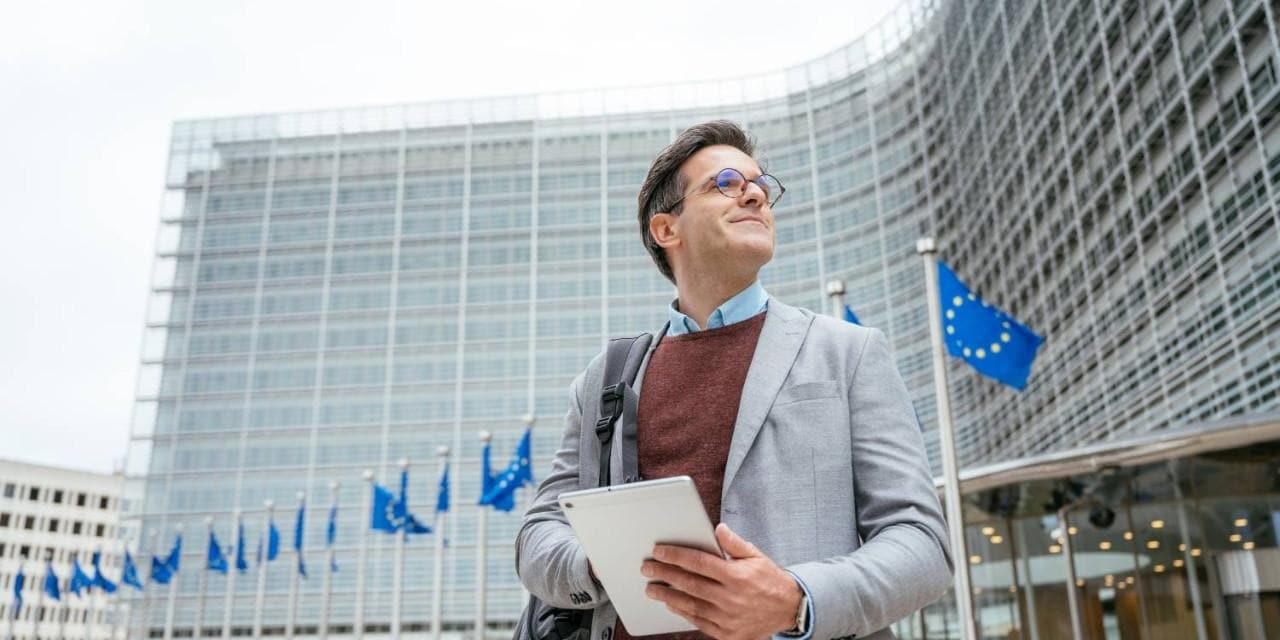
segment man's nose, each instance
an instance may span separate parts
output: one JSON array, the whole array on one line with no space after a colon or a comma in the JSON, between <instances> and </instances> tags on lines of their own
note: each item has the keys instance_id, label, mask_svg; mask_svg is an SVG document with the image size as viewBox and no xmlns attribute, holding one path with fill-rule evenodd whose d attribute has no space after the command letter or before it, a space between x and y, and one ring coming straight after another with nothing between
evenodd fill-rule
<instances>
[{"instance_id":1,"label":"man's nose","mask_svg":"<svg viewBox=\"0 0 1280 640\"><path fill-rule=\"evenodd\" d=\"M767 195L759 184L749 180L744 186L743 193L739 198L740 205L744 207L763 207L768 200Z\"/></svg>"}]
</instances>

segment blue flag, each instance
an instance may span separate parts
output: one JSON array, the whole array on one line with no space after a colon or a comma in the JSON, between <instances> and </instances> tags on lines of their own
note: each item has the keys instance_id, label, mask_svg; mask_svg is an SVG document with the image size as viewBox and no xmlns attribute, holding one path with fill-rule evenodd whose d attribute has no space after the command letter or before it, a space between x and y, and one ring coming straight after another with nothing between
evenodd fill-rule
<instances>
[{"instance_id":1,"label":"blue flag","mask_svg":"<svg viewBox=\"0 0 1280 640\"><path fill-rule=\"evenodd\" d=\"M122 572L121 582L134 588L140 591L145 588L137 573L137 567L133 558L126 548L124 559L124 566Z\"/></svg>"},{"instance_id":2,"label":"blue flag","mask_svg":"<svg viewBox=\"0 0 1280 640\"><path fill-rule=\"evenodd\" d=\"M73 558L72 571L68 590L78 597L82 597L81 591L88 592L93 586L93 581L83 570L77 558Z\"/></svg>"},{"instance_id":3,"label":"blue flag","mask_svg":"<svg viewBox=\"0 0 1280 640\"><path fill-rule=\"evenodd\" d=\"M14 600L13 613L13 618L17 618L23 604L22 591L25 585L25 576L21 565L15 577L13 585Z\"/></svg>"},{"instance_id":4,"label":"blue flag","mask_svg":"<svg viewBox=\"0 0 1280 640\"><path fill-rule=\"evenodd\" d=\"M844 319L848 322L855 324L860 325L862 324L854 313L849 305L845 304L844 307Z\"/></svg>"},{"instance_id":5,"label":"blue flag","mask_svg":"<svg viewBox=\"0 0 1280 640\"><path fill-rule=\"evenodd\" d=\"M952 356L961 358L981 374L1020 390L1025 387L1038 349L1044 339L1005 313L991 306L973 294L970 290L945 263L938 261L938 272L943 338L948 351Z\"/></svg>"},{"instance_id":6,"label":"blue flag","mask_svg":"<svg viewBox=\"0 0 1280 640\"><path fill-rule=\"evenodd\" d=\"M370 517L370 527L374 530L392 533L397 531L395 509L396 498L392 492L379 484L373 483L373 499Z\"/></svg>"},{"instance_id":7,"label":"blue flag","mask_svg":"<svg viewBox=\"0 0 1280 640\"><path fill-rule=\"evenodd\" d=\"M293 547L297 555L298 572L301 577L306 578L307 576L303 553L304 536L305 528L305 502L300 502L296 516L295 522Z\"/></svg>"},{"instance_id":8,"label":"blue flag","mask_svg":"<svg viewBox=\"0 0 1280 640\"><path fill-rule=\"evenodd\" d=\"M280 544L280 534L273 518L269 522L268 532L267 553L267 561L273 561L278 557Z\"/></svg>"},{"instance_id":9,"label":"blue flag","mask_svg":"<svg viewBox=\"0 0 1280 640\"><path fill-rule=\"evenodd\" d=\"M56 601L60 601L61 593L57 576L53 569L51 561L46 561L46 573L43 586L44 592L47 596Z\"/></svg>"},{"instance_id":10,"label":"blue flag","mask_svg":"<svg viewBox=\"0 0 1280 640\"><path fill-rule=\"evenodd\" d=\"M430 533L431 529L420 521L408 509L407 489L408 485L408 469L402 469L400 479L400 494L397 500L395 510L398 526L405 528L408 534L419 534Z\"/></svg>"},{"instance_id":11,"label":"blue flag","mask_svg":"<svg viewBox=\"0 0 1280 640\"><path fill-rule=\"evenodd\" d=\"M479 504L493 506L496 510L509 512L515 508L515 491L522 486L533 483L531 467L531 429L526 429L507 468L499 475L489 479L487 489L480 499ZM488 478L488 465L484 464L485 471ZM487 454L483 462L488 460ZM489 450L486 444L486 454Z\"/></svg>"},{"instance_id":12,"label":"blue flag","mask_svg":"<svg viewBox=\"0 0 1280 640\"><path fill-rule=\"evenodd\" d=\"M182 545L182 535L178 535L175 539L174 544L170 552L164 562L170 574L174 574L178 573L180 566L180 561Z\"/></svg>"},{"instance_id":13,"label":"blue flag","mask_svg":"<svg viewBox=\"0 0 1280 640\"><path fill-rule=\"evenodd\" d=\"M332 549L336 542L338 509L336 503L330 507L327 525L326 526L326 549ZM336 554L331 558L330 569L333 572L338 572L338 567L336 561Z\"/></svg>"},{"instance_id":14,"label":"blue flag","mask_svg":"<svg viewBox=\"0 0 1280 640\"><path fill-rule=\"evenodd\" d=\"M228 570L228 563L221 546L214 532L210 531L208 544L206 566L207 569L218 573L226 574Z\"/></svg>"},{"instance_id":15,"label":"blue flag","mask_svg":"<svg viewBox=\"0 0 1280 640\"><path fill-rule=\"evenodd\" d=\"M152 582L160 584L168 584L172 577L172 573L165 562L158 557L153 556L151 560L151 571L150 578Z\"/></svg>"},{"instance_id":16,"label":"blue flag","mask_svg":"<svg viewBox=\"0 0 1280 640\"><path fill-rule=\"evenodd\" d=\"M244 526L242 521L238 524L236 550L235 553L235 566L238 572L244 572L249 569L245 554L245 545Z\"/></svg>"},{"instance_id":17,"label":"blue flag","mask_svg":"<svg viewBox=\"0 0 1280 640\"><path fill-rule=\"evenodd\" d=\"M449 465L447 462L442 473L439 485L436 508L436 514L449 512L450 498L449 469Z\"/></svg>"},{"instance_id":18,"label":"blue flag","mask_svg":"<svg viewBox=\"0 0 1280 640\"><path fill-rule=\"evenodd\" d=\"M92 563L94 570L94 575L92 579L92 586L100 589L105 593L109 594L117 592L117 585L105 577L102 573L100 565L101 557L101 552L94 552L92 556Z\"/></svg>"}]
</instances>

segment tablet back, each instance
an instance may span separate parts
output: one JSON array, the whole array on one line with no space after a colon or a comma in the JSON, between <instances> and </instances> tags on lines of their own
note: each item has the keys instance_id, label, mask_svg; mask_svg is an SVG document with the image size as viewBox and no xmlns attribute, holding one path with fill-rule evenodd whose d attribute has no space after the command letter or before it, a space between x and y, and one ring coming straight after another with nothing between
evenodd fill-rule
<instances>
[{"instance_id":1,"label":"tablet back","mask_svg":"<svg viewBox=\"0 0 1280 640\"><path fill-rule=\"evenodd\" d=\"M642 562L651 557L654 545L661 543L690 547L721 555L711 523L688 475L560 494L559 502L591 562L594 573L604 587L628 631L635 636L693 630L693 626L644 593L649 580L640 573Z\"/></svg>"}]
</instances>

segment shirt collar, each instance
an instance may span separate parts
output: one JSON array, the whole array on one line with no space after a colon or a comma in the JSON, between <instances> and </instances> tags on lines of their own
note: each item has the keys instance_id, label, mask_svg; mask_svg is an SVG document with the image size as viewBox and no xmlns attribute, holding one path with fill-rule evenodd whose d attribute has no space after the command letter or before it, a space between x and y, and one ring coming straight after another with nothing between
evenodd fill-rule
<instances>
[{"instance_id":1,"label":"shirt collar","mask_svg":"<svg viewBox=\"0 0 1280 640\"><path fill-rule=\"evenodd\" d=\"M677 309L678 300L673 301L669 307L669 316L670 324L667 335L677 336L709 329L716 329L746 320L759 314L767 308L769 296L758 280L745 289L732 297L713 311L708 318L706 328L700 327L694 320Z\"/></svg>"}]
</instances>

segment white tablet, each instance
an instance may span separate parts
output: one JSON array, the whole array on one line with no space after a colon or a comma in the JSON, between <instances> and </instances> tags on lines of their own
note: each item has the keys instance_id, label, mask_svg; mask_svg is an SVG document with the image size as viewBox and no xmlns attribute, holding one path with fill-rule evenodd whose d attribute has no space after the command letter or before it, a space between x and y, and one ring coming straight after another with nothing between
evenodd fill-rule
<instances>
[{"instance_id":1,"label":"white tablet","mask_svg":"<svg viewBox=\"0 0 1280 640\"><path fill-rule=\"evenodd\" d=\"M694 630L692 625L667 609L664 603L647 597L645 589L650 580L641 574L642 561L650 558L655 545L661 543L695 548L723 556L714 535L714 530L697 493L693 481L687 476L674 477L560 494L559 503L587 554L595 574L605 589L629 633L636 636Z\"/></svg>"}]
</instances>

